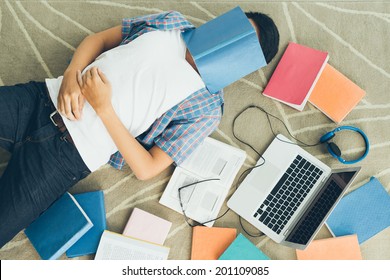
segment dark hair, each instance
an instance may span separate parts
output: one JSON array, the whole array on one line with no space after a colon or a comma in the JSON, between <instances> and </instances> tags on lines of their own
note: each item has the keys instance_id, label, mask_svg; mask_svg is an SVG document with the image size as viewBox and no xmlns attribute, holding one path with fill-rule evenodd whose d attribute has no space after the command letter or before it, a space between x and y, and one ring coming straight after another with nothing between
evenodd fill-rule
<instances>
[{"instance_id":1,"label":"dark hair","mask_svg":"<svg viewBox=\"0 0 390 280\"><path fill-rule=\"evenodd\" d=\"M256 12L245 12L246 16L254 21L257 26L259 30L259 38L260 44L262 49L267 63L269 63L278 52L279 40L279 33L277 27L272 19L267 15L262 13Z\"/></svg>"}]
</instances>

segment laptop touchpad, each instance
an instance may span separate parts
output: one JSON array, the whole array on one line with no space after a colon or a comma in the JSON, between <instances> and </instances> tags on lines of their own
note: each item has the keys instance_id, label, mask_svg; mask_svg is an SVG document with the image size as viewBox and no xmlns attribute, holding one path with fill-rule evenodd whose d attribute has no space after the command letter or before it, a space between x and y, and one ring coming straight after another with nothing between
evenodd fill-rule
<instances>
[{"instance_id":1,"label":"laptop touchpad","mask_svg":"<svg viewBox=\"0 0 390 280\"><path fill-rule=\"evenodd\" d=\"M251 173L248 177L249 182L248 183L260 192L267 192L275 185L281 174L281 170L268 161L265 165L257 167L258 168L253 169Z\"/></svg>"}]
</instances>

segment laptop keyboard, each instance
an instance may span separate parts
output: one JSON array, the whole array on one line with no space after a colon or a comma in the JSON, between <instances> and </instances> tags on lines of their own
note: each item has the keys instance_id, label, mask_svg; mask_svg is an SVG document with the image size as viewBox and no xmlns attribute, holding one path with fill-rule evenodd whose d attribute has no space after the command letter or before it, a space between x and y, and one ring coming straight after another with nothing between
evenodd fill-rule
<instances>
[{"instance_id":1,"label":"laptop keyboard","mask_svg":"<svg viewBox=\"0 0 390 280\"><path fill-rule=\"evenodd\" d=\"M319 194L318 199L315 200L311 206L305 217L302 218L300 222L288 237L286 240L295 243L302 244L306 244L310 239L315 231L336 201L342 192L342 189L333 181L331 181L322 194Z\"/></svg>"},{"instance_id":2,"label":"laptop keyboard","mask_svg":"<svg viewBox=\"0 0 390 280\"><path fill-rule=\"evenodd\" d=\"M281 178L266 199L254 214L254 217L278 234L279 234L286 224L323 173L323 171L299 155L298 155L291 164L286 172Z\"/></svg>"}]
</instances>

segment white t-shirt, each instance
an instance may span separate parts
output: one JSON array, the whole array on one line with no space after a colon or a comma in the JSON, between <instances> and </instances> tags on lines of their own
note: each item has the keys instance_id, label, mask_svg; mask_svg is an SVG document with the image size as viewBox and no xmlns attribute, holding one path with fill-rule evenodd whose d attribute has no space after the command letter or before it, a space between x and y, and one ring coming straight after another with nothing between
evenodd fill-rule
<instances>
[{"instance_id":1,"label":"white t-shirt","mask_svg":"<svg viewBox=\"0 0 390 280\"><path fill-rule=\"evenodd\" d=\"M112 85L112 104L117 114L124 125L130 132L135 137L147 130L157 118L196 91L205 86L200 76L185 59L186 46L178 29L171 31L155 31L144 34L128 44L116 47L102 54L84 70L84 72L93 66L97 66L106 76ZM77 121L71 121L64 117L64 122L83 160L90 170L94 171L107 162L112 154L116 152L117 148L100 119L87 101L83 110L82 119ZM63 76L56 79L45 79L50 96L56 108L58 95Z\"/></svg>"}]
</instances>

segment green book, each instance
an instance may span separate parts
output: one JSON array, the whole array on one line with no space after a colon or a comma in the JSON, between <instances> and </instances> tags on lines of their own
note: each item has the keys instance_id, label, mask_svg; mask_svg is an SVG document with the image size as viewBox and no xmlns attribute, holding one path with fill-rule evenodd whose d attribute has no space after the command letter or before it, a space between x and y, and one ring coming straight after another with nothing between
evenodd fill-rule
<instances>
[{"instance_id":1,"label":"green book","mask_svg":"<svg viewBox=\"0 0 390 280\"><path fill-rule=\"evenodd\" d=\"M240 233L219 258L219 260L270 260L270 258L266 255L250 241L246 237Z\"/></svg>"}]
</instances>

